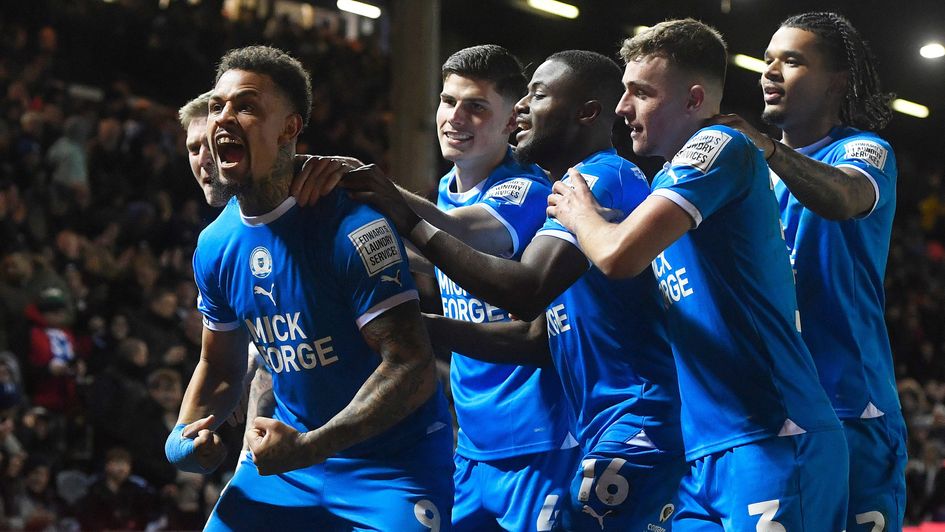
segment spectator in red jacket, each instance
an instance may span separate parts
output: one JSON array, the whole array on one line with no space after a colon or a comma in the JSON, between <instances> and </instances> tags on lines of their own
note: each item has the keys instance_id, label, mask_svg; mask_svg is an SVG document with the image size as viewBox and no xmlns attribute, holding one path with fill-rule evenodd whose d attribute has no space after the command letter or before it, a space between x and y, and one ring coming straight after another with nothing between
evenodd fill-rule
<instances>
[{"instance_id":1,"label":"spectator in red jacket","mask_svg":"<svg viewBox=\"0 0 945 532\"><path fill-rule=\"evenodd\" d=\"M33 323L30 335L29 361L31 369L31 386L33 403L58 413L63 413L77 405L76 380L84 376L85 364L77 350L75 337L70 327L65 294L60 288L48 288L42 291L37 304L27 309L27 314Z\"/></svg>"}]
</instances>

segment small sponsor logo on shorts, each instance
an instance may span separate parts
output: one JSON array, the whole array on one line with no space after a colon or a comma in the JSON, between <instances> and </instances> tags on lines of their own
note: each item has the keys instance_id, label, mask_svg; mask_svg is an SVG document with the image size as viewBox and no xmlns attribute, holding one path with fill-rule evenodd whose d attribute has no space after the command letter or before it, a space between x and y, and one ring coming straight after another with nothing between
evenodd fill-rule
<instances>
[{"instance_id":1,"label":"small sponsor logo on shorts","mask_svg":"<svg viewBox=\"0 0 945 532\"><path fill-rule=\"evenodd\" d=\"M660 523L664 523L671 517L675 510L674 504L668 503L662 509L660 513Z\"/></svg>"}]
</instances>

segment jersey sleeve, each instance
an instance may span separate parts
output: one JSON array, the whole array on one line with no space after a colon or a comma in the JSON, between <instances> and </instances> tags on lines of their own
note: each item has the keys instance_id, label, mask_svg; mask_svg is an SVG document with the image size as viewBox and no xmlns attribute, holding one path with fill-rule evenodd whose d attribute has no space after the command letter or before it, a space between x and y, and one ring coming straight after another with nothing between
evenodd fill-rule
<instances>
[{"instance_id":1,"label":"jersey sleeve","mask_svg":"<svg viewBox=\"0 0 945 532\"><path fill-rule=\"evenodd\" d=\"M203 316L203 323L206 328L216 331L229 331L237 329L240 325L238 318L226 300L219 282L219 277L213 273L220 270L207 263L207 259L201 256L201 248L198 244L193 256L193 270L198 291L197 304L197 309Z\"/></svg>"},{"instance_id":2,"label":"jersey sleeve","mask_svg":"<svg viewBox=\"0 0 945 532\"><path fill-rule=\"evenodd\" d=\"M597 164L577 168L582 174L598 204L605 208L621 210L624 217L628 212L622 204L623 192L623 185L619 174L614 168L604 165ZM565 240L580 248L576 236L552 217L547 217L544 224L535 236L550 236ZM570 184L570 175L562 181L566 186Z\"/></svg>"},{"instance_id":3,"label":"jersey sleeve","mask_svg":"<svg viewBox=\"0 0 945 532\"><path fill-rule=\"evenodd\" d=\"M890 145L886 141L874 136L855 136L845 140L838 149L838 158L833 161L832 165L838 168L851 168L863 174L873 186L875 194L875 200L871 209L857 218L864 218L868 216L879 207L891 201L895 201L895 191L897 171L895 157Z\"/></svg>"},{"instance_id":4,"label":"jersey sleeve","mask_svg":"<svg viewBox=\"0 0 945 532\"><path fill-rule=\"evenodd\" d=\"M513 177L496 183L483 193L482 198L477 204L486 210L506 227L511 237L512 243L511 252L503 256L507 258L517 255L528 243L546 219L545 212L550 188L547 184L532 178L522 177Z\"/></svg>"},{"instance_id":5,"label":"jersey sleeve","mask_svg":"<svg viewBox=\"0 0 945 532\"><path fill-rule=\"evenodd\" d=\"M409 271L405 248L393 225L383 216L366 206L359 206L353 213L342 220L334 242L334 272L351 306L358 328L362 327L388 310L402 303L419 298L413 279Z\"/></svg>"},{"instance_id":6,"label":"jersey sleeve","mask_svg":"<svg viewBox=\"0 0 945 532\"><path fill-rule=\"evenodd\" d=\"M675 156L665 169L665 177L654 182L653 194L668 199L686 211L694 221L694 226L698 227L704 219L710 216L726 205L748 193L754 173L752 160L758 149L743 135L727 128L712 128L698 131Z\"/></svg>"}]
</instances>

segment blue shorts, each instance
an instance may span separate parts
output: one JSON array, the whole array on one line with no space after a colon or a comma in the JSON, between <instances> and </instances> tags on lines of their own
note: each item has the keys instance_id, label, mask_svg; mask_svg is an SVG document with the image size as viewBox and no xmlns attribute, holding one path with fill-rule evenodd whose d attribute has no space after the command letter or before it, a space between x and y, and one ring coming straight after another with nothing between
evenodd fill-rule
<instances>
[{"instance_id":1,"label":"blue shorts","mask_svg":"<svg viewBox=\"0 0 945 532\"><path fill-rule=\"evenodd\" d=\"M454 458L455 466L454 479L455 493L452 522L454 532L523 531L547 532L553 529L566 496L568 484L575 464L580 456L579 446L570 449L556 450L496 460L483 461L471 460L456 454Z\"/></svg>"},{"instance_id":2,"label":"blue shorts","mask_svg":"<svg viewBox=\"0 0 945 532\"><path fill-rule=\"evenodd\" d=\"M680 480L688 468L681 454L671 454L661 450L618 442L601 442L583 457L571 482L569 503L562 516L563 528L569 531L642 531L663 532L671 529L671 518L677 506L677 493Z\"/></svg>"},{"instance_id":3,"label":"blue shorts","mask_svg":"<svg viewBox=\"0 0 945 532\"><path fill-rule=\"evenodd\" d=\"M392 531L436 532L450 530L450 516L452 503L451 460L452 433L442 428L407 448L395 450L381 457L359 458L334 457L321 464L278 475L260 476L255 465L248 457L244 456L210 516L205 529L211 531L247 530Z\"/></svg>"},{"instance_id":4,"label":"blue shorts","mask_svg":"<svg viewBox=\"0 0 945 532\"><path fill-rule=\"evenodd\" d=\"M842 420L850 454L850 500L847 527L847 532L859 532L902 531L905 507L905 466L908 459L906 448L906 427L900 412L894 412L876 418Z\"/></svg>"},{"instance_id":5,"label":"blue shorts","mask_svg":"<svg viewBox=\"0 0 945 532\"><path fill-rule=\"evenodd\" d=\"M680 485L680 506L674 521L675 532L744 531L752 530L841 532L845 528L848 489L847 484L848 470L847 445L841 429L783 437L774 437L736 447L700 458L690 463L690 471Z\"/></svg>"}]
</instances>

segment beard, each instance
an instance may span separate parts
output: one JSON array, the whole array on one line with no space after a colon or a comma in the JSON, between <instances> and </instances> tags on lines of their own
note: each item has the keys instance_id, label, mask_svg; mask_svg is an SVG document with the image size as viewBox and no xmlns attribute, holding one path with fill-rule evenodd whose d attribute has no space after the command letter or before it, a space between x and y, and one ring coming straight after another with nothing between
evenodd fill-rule
<instances>
[{"instance_id":1,"label":"beard","mask_svg":"<svg viewBox=\"0 0 945 532\"><path fill-rule=\"evenodd\" d=\"M761 117L762 121L767 124L779 127L784 123L785 119L784 112L780 110L776 109L766 109L762 112Z\"/></svg>"},{"instance_id":2,"label":"beard","mask_svg":"<svg viewBox=\"0 0 945 532\"><path fill-rule=\"evenodd\" d=\"M552 133L540 133L533 129L530 138L516 146L513 152L513 156L518 163L522 165L537 164L545 169L548 161L560 153L562 142Z\"/></svg>"}]
</instances>

